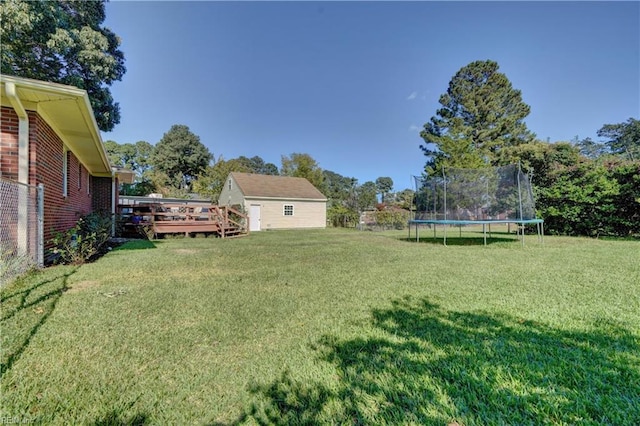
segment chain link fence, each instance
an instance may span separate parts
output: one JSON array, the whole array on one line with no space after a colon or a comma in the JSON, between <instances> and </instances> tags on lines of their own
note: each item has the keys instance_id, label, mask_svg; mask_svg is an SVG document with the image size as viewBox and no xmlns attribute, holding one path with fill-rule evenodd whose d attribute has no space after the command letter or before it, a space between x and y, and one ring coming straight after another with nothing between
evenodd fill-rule
<instances>
[{"instance_id":1,"label":"chain link fence","mask_svg":"<svg viewBox=\"0 0 640 426\"><path fill-rule=\"evenodd\" d=\"M43 185L32 186L5 179L0 178L0 287L4 286L31 268L43 266Z\"/></svg>"}]
</instances>

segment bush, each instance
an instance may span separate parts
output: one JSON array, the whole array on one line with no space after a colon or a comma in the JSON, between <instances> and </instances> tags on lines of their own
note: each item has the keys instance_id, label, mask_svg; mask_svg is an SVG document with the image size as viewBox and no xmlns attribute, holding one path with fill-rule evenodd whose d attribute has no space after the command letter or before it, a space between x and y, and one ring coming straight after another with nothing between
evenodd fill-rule
<instances>
[{"instance_id":1,"label":"bush","mask_svg":"<svg viewBox=\"0 0 640 426\"><path fill-rule=\"evenodd\" d=\"M341 227L350 228L354 227L358 224L359 218L358 213L344 206L336 204L327 209L327 218L329 223L334 227Z\"/></svg>"},{"instance_id":2,"label":"bush","mask_svg":"<svg viewBox=\"0 0 640 426\"><path fill-rule=\"evenodd\" d=\"M62 232L56 232L50 241L54 247L51 251L56 258L55 261L59 263L65 263L77 265L82 264L89 260L99 253L111 237L112 218L108 213L98 212L94 212L80 218L74 227Z\"/></svg>"},{"instance_id":3,"label":"bush","mask_svg":"<svg viewBox=\"0 0 640 426\"><path fill-rule=\"evenodd\" d=\"M640 235L640 162L620 162L598 163L590 161L568 167L558 166L550 171L545 177L545 185L536 187L538 212L545 220L545 228L551 233L571 235L584 235L597 237L602 235L621 236Z\"/></svg>"},{"instance_id":4,"label":"bush","mask_svg":"<svg viewBox=\"0 0 640 426\"><path fill-rule=\"evenodd\" d=\"M401 230L406 228L410 216L410 212L405 210L391 208L391 209L381 206L382 210L378 210L373 212L367 212L364 228L371 230L387 230L392 229Z\"/></svg>"}]
</instances>

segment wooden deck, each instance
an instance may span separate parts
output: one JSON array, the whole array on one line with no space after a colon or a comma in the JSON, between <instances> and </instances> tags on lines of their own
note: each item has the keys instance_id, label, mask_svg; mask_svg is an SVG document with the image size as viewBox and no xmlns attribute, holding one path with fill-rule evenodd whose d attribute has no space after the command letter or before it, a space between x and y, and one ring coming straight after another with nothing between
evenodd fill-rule
<instances>
[{"instance_id":1,"label":"wooden deck","mask_svg":"<svg viewBox=\"0 0 640 426\"><path fill-rule=\"evenodd\" d=\"M152 232L154 237L166 234L214 234L222 238L243 236L249 233L249 220L248 216L230 207L224 206L196 204L152 203L143 203L134 205L121 205L119 210L123 225L123 234Z\"/></svg>"}]
</instances>

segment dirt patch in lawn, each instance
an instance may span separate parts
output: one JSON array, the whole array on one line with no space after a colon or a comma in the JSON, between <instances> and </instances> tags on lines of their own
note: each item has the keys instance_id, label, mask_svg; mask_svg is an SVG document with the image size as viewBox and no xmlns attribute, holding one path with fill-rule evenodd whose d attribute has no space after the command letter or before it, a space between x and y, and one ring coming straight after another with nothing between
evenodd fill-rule
<instances>
[{"instance_id":1,"label":"dirt patch in lawn","mask_svg":"<svg viewBox=\"0 0 640 426\"><path fill-rule=\"evenodd\" d=\"M81 281L73 284L67 289L67 293L76 293L89 289L96 287L101 283L98 281L88 280L84 280L86 281Z\"/></svg>"}]
</instances>

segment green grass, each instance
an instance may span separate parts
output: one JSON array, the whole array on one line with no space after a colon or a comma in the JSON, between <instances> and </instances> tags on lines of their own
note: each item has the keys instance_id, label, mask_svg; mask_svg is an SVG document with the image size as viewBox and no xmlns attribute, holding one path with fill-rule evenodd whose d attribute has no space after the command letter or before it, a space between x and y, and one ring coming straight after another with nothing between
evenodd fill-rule
<instances>
[{"instance_id":1,"label":"green grass","mask_svg":"<svg viewBox=\"0 0 640 426\"><path fill-rule=\"evenodd\" d=\"M1 418L49 424L371 424L446 424L455 421L462 425L511 424L601 424L632 425L640 423L640 241L545 237L544 246L528 235L524 249L512 234L496 235L484 248L481 234L465 232L460 240L454 230L446 248L425 229L420 243L406 241L407 231L378 233L337 230L257 232L244 239L179 239L129 243L91 264L78 267L54 267L28 276L2 291Z\"/></svg>"}]
</instances>

